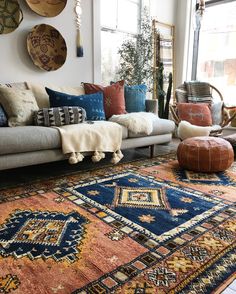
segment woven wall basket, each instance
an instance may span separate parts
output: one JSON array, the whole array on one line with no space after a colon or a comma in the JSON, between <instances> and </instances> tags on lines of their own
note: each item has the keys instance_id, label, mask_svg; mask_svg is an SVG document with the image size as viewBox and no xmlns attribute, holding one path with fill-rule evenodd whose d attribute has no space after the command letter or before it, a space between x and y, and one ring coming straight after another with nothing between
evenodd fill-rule
<instances>
[{"instance_id":1,"label":"woven wall basket","mask_svg":"<svg viewBox=\"0 0 236 294\"><path fill-rule=\"evenodd\" d=\"M27 48L30 56L32 60L36 66L43 70L50 71L54 71L58 69L65 63L67 54L67 48L66 43L60 32L53 27L49 25L44 24L40 24L35 26L27 36Z\"/></svg>"},{"instance_id":2,"label":"woven wall basket","mask_svg":"<svg viewBox=\"0 0 236 294\"><path fill-rule=\"evenodd\" d=\"M23 14L20 8L19 4L17 0L0 0L0 34L5 34L13 32L19 25L23 19Z\"/></svg>"},{"instance_id":3,"label":"woven wall basket","mask_svg":"<svg viewBox=\"0 0 236 294\"><path fill-rule=\"evenodd\" d=\"M67 0L26 0L27 3L30 8L36 13L41 16L48 17L54 17L61 13L65 7L67 2Z\"/></svg>"}]
</instances>

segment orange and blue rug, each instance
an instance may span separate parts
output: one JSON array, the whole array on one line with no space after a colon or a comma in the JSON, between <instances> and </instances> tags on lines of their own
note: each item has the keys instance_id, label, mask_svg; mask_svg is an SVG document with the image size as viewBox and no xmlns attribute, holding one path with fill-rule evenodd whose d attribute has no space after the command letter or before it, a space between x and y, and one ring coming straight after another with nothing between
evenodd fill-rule
<instances>
[{"instance_id":1,"label":"orange and blue rug","mask_svg":"<svg viewBox=\"0 0 236 294\"><path fill-rule=\"evenodd\" d=\"M60 293L58 294L77 293L83 294L120 293L128 294L143 293L147 294L156 293L220 293L235 279L236 261L236 205L236 167L235 163L227 172L215 174L205 174L193 173L180 169L174 155L169 155L149 160L140 161L62 177L42 182L33 183L27 186L4 189L0 191L0 293L31 294Z\"/></svg>"}]
</instances>

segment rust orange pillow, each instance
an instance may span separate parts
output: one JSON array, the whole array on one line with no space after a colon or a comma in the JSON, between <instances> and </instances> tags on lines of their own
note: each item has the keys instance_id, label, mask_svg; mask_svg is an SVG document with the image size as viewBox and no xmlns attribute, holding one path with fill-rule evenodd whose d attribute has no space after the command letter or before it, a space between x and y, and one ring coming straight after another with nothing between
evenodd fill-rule
<instances>
[{"instance_id":1,"label":"rust orange pillow","mask_svg":"<svg viewBox=\"0 0 236 294\"><path fill-rule=\"evenodd\" d=\"M108 118L114 115L122 114L126 113L125 106L124 89L124 85L125 81L123 80L115 83L111 85L106 87L99 85L88 83L84 83L84 87L86 95L87 94L92 94L98 92L103 92L104 98L104 107L106 118Z\"/></svg>"},{"instance_id":2,"label":"rust orange pillow","mask_svg":"<svg viewBox=\"0 0 236 294\"><path fill-rule=\"evenodd\" d=\"M194 125L201 126L210 126L212 125L212 121L211 110L209 104L203 103L178 103L177 107L178 115L180 119L180 120L184 120Z\"/></svg>"}]
</instances>

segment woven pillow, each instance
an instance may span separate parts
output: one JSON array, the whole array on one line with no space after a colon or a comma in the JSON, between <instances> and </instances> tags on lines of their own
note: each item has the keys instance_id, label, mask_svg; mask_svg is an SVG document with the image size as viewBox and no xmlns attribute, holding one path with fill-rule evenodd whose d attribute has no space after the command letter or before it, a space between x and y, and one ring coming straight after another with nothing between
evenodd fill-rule
<instances>
[{"instance_id":1,"label":"woven pillow","mask_svg":"<svg viewBox=\"0 0 236 294\"><path fill-rule=\"evenodd\" d=\"M194 125L201 126L210 126L212 125L212 121L211 110L209 104L201 103L196 103L198 104L192 103L178 103L177 106L178 115L180 119L188 122Z\"/></svg>"},{"instance_id":2,"label":"woven pillow","mask_svg":"<svg viewBox=\"0 0 236 294\"><path fill-rule=\"evenodd\" d=\"M39 109L35 98L33 94L30 90L21 90L13 88L4 87L0 87L0 103L4 109L8 117L8 125L12 127L18 126L31 125L33 122L33 113Z\"/></svg>"},{"instance_id":3,"label":"woven pillow","mask_svg":"<svg viewBox=\"0 0 236 294\"><path fill-rule=\"evenodd\" d=\"M193 81L189 82L185 82L185 86L186 86L188 102L191 103L212 103L212 97L209 83Z\"/></svg>"},{"instance_id":4,"label":"woven pillow","mask_svg":"<svg viewBox=\"0 0 236 294\"><path fill-rule=\"evenodd\" d=\"M115 83L109 86L103 87L104 86L88 83L84 83L84 87L85 91L86 94L90 94L100 92L102 92L104 96L104 107L106 118L108 118L114 115L122 114L126 113L125 105L124 90L124 80Z\"/></svg>"},{"instance_id":5,"label":"woven pillow","mask_svg":"<svg viewBox=\"0 0 236 294\"><path fill-rule=\"evenodd\" d=\"M86 113L84 109L79 107L74 107L64 106L66 107L45 108L41 109L36 112L35 111L34 119L35 125L40 126L44 126L48 127L53 126L59 126L72 124L76 124L84 122L86 119Z\"/></svg>"}]
</instances>

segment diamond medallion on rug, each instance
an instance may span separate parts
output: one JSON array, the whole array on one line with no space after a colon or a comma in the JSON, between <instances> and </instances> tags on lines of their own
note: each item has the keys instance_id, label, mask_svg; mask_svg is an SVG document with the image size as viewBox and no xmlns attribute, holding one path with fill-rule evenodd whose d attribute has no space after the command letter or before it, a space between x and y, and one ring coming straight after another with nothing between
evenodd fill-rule
<instances>
[{"instance_id":1,"label":"diamond medallion on rug","mask_svg":"<svg viewBox=\"0 0 236 294\"><path fill-rule=\"evenodd\" d=\"M185 230L194 224L199 223L209 216L222 209L227 205L214 198L207 198L203 193L182 187L182 188L156 180L150 176L143 176L137 173L129 172L101 178L96 181L92 180L88 182L80 184L68 190L87 203L91 203L98 208L110 213L116 219L130 225L141 232L145 229L156 241L162 241L169 238L178 232ZM164 219L165 225L156 225L164 222Z\"/></svg>"},{"instance_id":2,"label":"diamond medallion on rug","mask_svg":"<svg viewBox=\"0 0 236 294\"><path fill-rule=\"evenodd\" d=\"M69 294L106 293L122 294L145 293L160 293L201 294L220 293L233 281L236 268L236 243L235 172L234 167L224 173L216 174L198 174L180 170L174 156L165 156L151 160L146 160L75 174L0 191L0 293L32 294L57 293ZM204 180L211 182L211 184L203 184Z\"/></svg>"},{"instance_id":3,"label":"diamond medallion on rug","mask_svg":"<svg viewBox=\"0 0 236 294\"><path fill-rule=\"evenodd\" d=\"M77 213L72 213L66 214L55 212L39 211L33 212L28 210L24 211L17 210L13 213L0 230L0 255L5 257L11 255L17 258L27 256L31 259L41 258L45 259L52 258L57 261L65 259L70 262L74 262L77 258L77 254L79 253L78 248L84 233L84 223L86 223L86 219Z\"/></svg>"}]
</instances>

